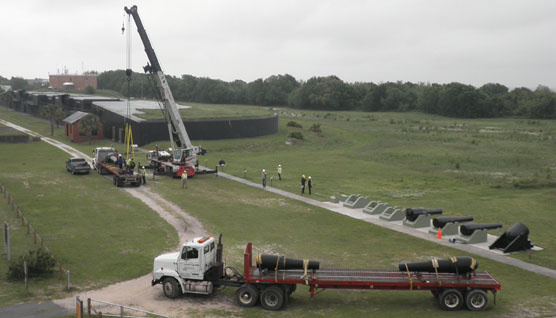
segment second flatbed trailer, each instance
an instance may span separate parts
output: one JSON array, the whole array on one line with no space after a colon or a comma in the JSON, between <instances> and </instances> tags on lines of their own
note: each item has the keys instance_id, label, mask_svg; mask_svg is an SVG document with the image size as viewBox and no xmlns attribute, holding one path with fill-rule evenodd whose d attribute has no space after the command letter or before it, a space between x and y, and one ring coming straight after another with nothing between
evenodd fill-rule
<instances>
[{"instance_id":1,"label":"second flatbed trailer","mask_svg":"<svg viewBox=\"0 0 556 318\"><path fill-rule=\"evenodd\" d=\"M312 297L327 289L399 290L418 291L430 291L438 300L442 309L450 311L461 309L465 305L470 311L482 311L488 307L488 291L492 292L495 298L497 291L501 289L500 283L490 274L486 271L476 271L465 274L417 272L411 271L404 272L391 270L363 270L327 268L312 270L265 270L253 265L252 243L248 243L245 250L243 275L242 279L219 281L223 285L230 285L239 287L235 295L237 303L241 306L246 307L255 306L259 300L262 307L268 310L280 310L287 302L289 297L296 289L297 285L303 285L308 286Z\"/></svg>"}]
</instances>

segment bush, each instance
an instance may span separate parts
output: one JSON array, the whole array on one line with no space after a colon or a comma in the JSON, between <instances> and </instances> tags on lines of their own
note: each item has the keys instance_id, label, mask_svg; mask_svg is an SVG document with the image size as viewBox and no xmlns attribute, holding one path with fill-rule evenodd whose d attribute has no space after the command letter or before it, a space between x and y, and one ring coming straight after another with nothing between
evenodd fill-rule
<instances>
[{"instance_id":1,"label":"bush","mask_svg":"<svg viewBox=\"0 0 556 318\"><path fill-rule=\"evenodd\" d=\"M320 123L315 123L317 124L313 124L309 129L311 131L316 133L320 133L322 132L320 128Z\"/></svg>"},{"instance_id":2,"label":"bush","mask_svg":"<svg viewBox=\"0 0 556 318\"><path fill-rule=\"evenodd\" d=\"M289 138L301 140L305 139L304 138L304 137L302 133L303 132L292 132L289 134Z\"/></svg>"},{"instance_id":3,"label":"bush","mask_svg":"<svg viewBox=\"0 0 556 318\"><path fill-rule=\"evenodd\" d=\"M24 261L28 262L27 263L28 273L28 277L37 276L41 274L48 274L52 273L52 268L56 265L56 261L50 254L39 248L38 250L34 251L29 251L27 255L23 256L20 256L17 260L10 263L8 271L8 277L14 279L20 279L24 278Z\"/></svg>"},{"instance_id":4,"label":"bush","mask_svg":"<svg viewBox=\"0 0 556 318\"><path fill-rule=\"evenodd\" d=\"M299 128L303 128L302 125L294 121L291 121L287 123L287 126L290 127Z\"/></svg>"},{"instance_id":5,"label":"bush","mask_svg":"<svg viewBox=\"0 0 556 318\"><path fill-rule=\"evenodd\" d=\"M89 85L84 89L84 93L87 94L92 95L96 93L96 89L90 85Z\"/></svg>"}]
</instances>

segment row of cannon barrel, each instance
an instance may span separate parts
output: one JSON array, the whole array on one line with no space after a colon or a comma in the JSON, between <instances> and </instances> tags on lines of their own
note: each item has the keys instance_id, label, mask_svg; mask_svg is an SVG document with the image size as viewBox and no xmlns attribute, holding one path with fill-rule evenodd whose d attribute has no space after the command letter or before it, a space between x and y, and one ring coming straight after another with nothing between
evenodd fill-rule
<instances>
[{"instance_id":1,"label":"row of cannon barrel","mask_svg":"<svg viewBox=\"0 0 556 318\"><path fill-rule=\"evenodd\" d=\"M354 209L363 209L363 212L373 215L378 215L380 219L388 221L402 221L402 225L414 228L425 228L430 227L429 233L438 235L438 231L441 231L442 235L449 236L457 236L449 239L452 242L457 242L465 244L471 244L486 243L488 238L488 230L503 228L501 223L465 223L474 221L473 216L439 216L443 213L442 209L408 208L404 210L398 207L393 207L381 201L371 201L368 197L354 194L349 196L343 195L339 197L331 197L331 202L339 203L346 207ZM528 238L529 234L529 229L523 224L519 222L513 225L488 248L493 249L497 249L502 251L508 253L531 249L533 246Z\"/></svg>"},{"instance_id":2,"label":"row of cannon barrel","mask_svg":"<svg viewBox=\"0 0 556 318\"><path fill-rule=\"evenodd\" d=\"M435 259L419 262L409 262L405 261L398 263L398 267L399 271L423 272L451 273L466 274L475 271L479 265L475 258L464 256L458 256L447 259ZM307 270L319 270L321 262L313 260L307 260L288 258L285 256L265 254L257 254L256 259L257 267L263 270L275 271L284 270L294 270L298 269Z\"/></svg>"}]
</instances>

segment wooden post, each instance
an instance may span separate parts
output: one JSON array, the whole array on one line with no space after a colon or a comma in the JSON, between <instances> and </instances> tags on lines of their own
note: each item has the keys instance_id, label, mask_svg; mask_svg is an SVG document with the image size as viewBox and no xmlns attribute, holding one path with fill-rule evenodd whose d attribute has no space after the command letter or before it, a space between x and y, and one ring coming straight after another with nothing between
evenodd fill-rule
<instances>
[{"instance_id":1,"label":"wooden post","mask_svg":"<svg viewBox=\"0 0 556 318\"><path fill-rule=\"evenodd\" d=\"M71 289L70 276L70 272L69 270L65 271L67 272L67 290L69 291Z\"/></svg>"},{"instance_id":2,"label":"wooden post","mask_svg":"<svg viewBox=\"0 0 556 318\"><path fill-rule=\"evenodd\" d=\"M81 300L80 299L78 295L76 298L76 318L83 318L83 301Z\"/></svg>"},{"instance_id":3,"label":"wooden post","mask_svg":"<svg viewBox=\"0 0 556 318\"><path fill-rule=\"evenodd\" d=\"M28 272L27 263L28 262L24 261L24 272L25 284L25 288L27 292L28 289Z\"/></svg>"},{"instance_id":4,"label":"wooden post","mask_svg":"<svg viewBox=\"0 0 556 318\"><path fill-rule=\"evenodd\" d=\"M88 298L87 301L87 318L90 318L91 312L91 298Z\"/></svg>"},{"instance_id":5,"label":"wooden post","mask_svg":"<svg viewBox=\"0 0 556 318\"><path fill-rule=\"evenodd\" d=\"M10 245L10 231L9 226L7 222L4 222L4 242L5 252L7 255L8 262L10 262L11 258Z\"/></svg>"}]
</instances>

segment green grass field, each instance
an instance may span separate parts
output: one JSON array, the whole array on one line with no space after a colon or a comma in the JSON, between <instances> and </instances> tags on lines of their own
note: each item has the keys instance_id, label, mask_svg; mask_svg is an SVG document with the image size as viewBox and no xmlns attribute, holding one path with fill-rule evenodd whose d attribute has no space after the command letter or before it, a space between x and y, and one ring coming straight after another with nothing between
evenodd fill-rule
<instances>
[{"instance_id":1,"label":"green grass field","mask_svg":"<svg viewBox=\"0 0 556 318\"><path fill-rule=\"evenodd\" d=\"M519 221L529 226L532 243L543 247L544 251L533 253L531 260L526 253L518 253L511 256L556 270L556 249L553 244L552 223L555 219L551 209L556 203L555 121L530 121L517 119L461 120L418 114L380 113L303 112L286 110L280 112L280 131L277 135L248 139L213 141L194 141L209 150L208 155L199 159L201 163L213 167L221 157L228 163L224 171L240 177L247 169L247 179L260 183L261 170L266 169L273 178L273 186L295 193L299 192L301 174L312 176L314 188L313 199L325 201L332 195L357 193L402 207L417 207L442 208L445 215L471 215L477 223L503 223L505 229ZM285 144L291 131L302 131L305 140L293 140L291 145ZM277 182L276 168L279 163L283 165L283 181ZM319 122L322 133L318 134L307 129ZM286 125L292 119L304 128L291 128Z\"/></svg>"},{"instance_id":2,"label":"green grass field","mask_svg":"<svg viewBox=\"0 0 556 318\"><path fill-rule=\"evenodd\" d=\"M312 175L314 182L313 198L325 201L329 195L359 193L405 207L421 206L444 209L446 215L473 215L477 222L502 222L506 228L519 220L531 229L531 240L546 250L532 254L532 260L524 253L511 256L555 269L556 256L552 244L551 223L555 220L551 209L555 200L552 155L554 147L554 122L511 119L481 120L458 120L421 114L317 112L281 109L280 130L276 135L257 138L217 141L193 141L210 150L207 158L200 157L200 163L213 167L221 157L227 161L226 172L241 176L247 168L247 178L259 183L261 169L266 168L274 177L273 186L297 193L301 174ZM393 262L466 254L455 250L394 232L363 222L209 175L191 178L188 190L180 190L178 180L161 177L148 185L199 219L211 234L224 233L225 257L227 264L240 267L245 242L252 241L259 252L275 252L293 257L318 259L325 267L378 268L395 269ZM410 315L417 317L445 317L447 313L441 311L429 292L402 292L326 291L310 301L306 288L299 287L286 311L269 313L257 308L231 313L216 310L209 312L192 310L191 315L198 317L230 315L241 317L279 316L298 317L345 317L364 316L397 317ZM478 258L481 270L489 270L502 284L497 305L472 316L495 317L551 317L556 310L556 281L500 263ZM35 119L0 110L0 117L49 134L49 125L37 123ZM84 176L75 186L115 191L103 178ZM291 131L302 131L305 140L285 144ZM278 163L283 165L284 181L278 182L274 172ZM89 154L96 145L80 144L77 148ZM307 130L314 123L321 123L321 134ZM467 310L448 314L453 317L467 317L471 315ZM304 128L291 128L286 125L291 119L301 124ZM12 191L27 193L23 185L18 185ZM106 272L98 271L97 279L104 279ZM222 292L232 297L234 291L229 289ZM60 128L56 138L64 139ZM152 266L149 258L144 266ZM127 196L125 202L135 202ZM42 231L54 231L52 226ZM39 173L41 179L49 178Z\"/></svg>"},{"instance_id":3,"label":"green grass field","mask_svg":"<svg viewBox=\"0 0 556 318\"><path fill-rule=\"evenodd\" d=\"M58 262L71 271L72 284L77 290L94 288L144 275L152 269L152 258L163 250L176 246L177 236L173 228L147 207L123 191L114 187L111 181L96 174L73 176L64 169L67 154L43 142L33 142L26 144L1 144L0 159L0 181L8 190L33 227L43 239ZM7 265L6 258L2 256L0 263L0 306L37 298L60 296L65 282L56 272L51 278L32 280L29 294L25 298L22 283L6 280ZM0 195L0 221L6 220L14 226L13 249L15 255L25 254L32 237L21 234L26 230L20 228L4 197Z\"/></svg>"},{"instance_id":4,"label":"green grass field","mask_svg":"<svg viewBox=\"0 0 556 318\"><path fill-rule=\"evenodd\" d=\"M243 250L247 242L254 242L255 253L276 253L296 258L308 258L321 261L321 267L361 268L366 269L397 269L393 263L403 260L425 260L432 256L447 257L464 253L405 235L318 208L224 179L211 176L198 176L191 179L187 190L179 190L179 181L161 176L156 183L156 191L168 199L182 206L192 215L199 219L212 234L223 233L224 257L228 264L241 270ZM411 312L411 317L446 317L447 313L439 310L436 302L429 292L359 291L328 290L311 300L307 288L300 285L286 311L274 313L262 312L259 306L234 315L241 317L283 317L347 317L366 316L375 314L381 317L402 317ZM531 310L537 314L548 315L556 310L556 296L552 291L556 289L556 281L506 265L478 257L480 269L490 271L501 283L503 288L497 298L498 304L486 312L475 314L484 317L514 317L527 315L526 310ZM458 317L467 317L472 314L466 310L449 314ZM222 291L232 298L234 289ZM199 317L208 316L203 312L196 312ZM216 317L230 313L216 312Z\"/></svg>"}]
</instances>

